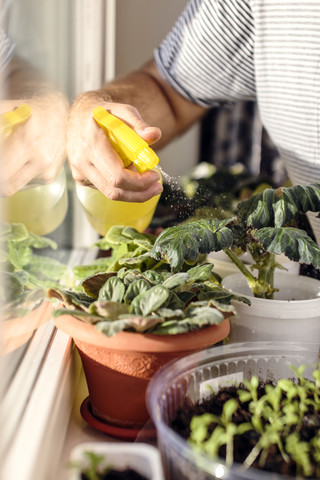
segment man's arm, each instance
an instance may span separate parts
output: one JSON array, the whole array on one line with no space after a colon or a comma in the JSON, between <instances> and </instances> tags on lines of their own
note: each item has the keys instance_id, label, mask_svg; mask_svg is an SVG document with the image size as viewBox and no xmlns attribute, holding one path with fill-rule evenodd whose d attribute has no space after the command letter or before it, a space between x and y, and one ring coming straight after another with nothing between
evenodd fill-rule
<instances>
[{"instance_id":1,"label":"man's arm","mask_svg":"<svg viewBox=\"0 0 320 480\"><path fill-rule=\"evenodd\" d=\"M102 106L116 116L123 120L151 145L156 143L155 148L161 148L202 117L206 110L199 106L190 102L179 95L161 76L152 60L141 68L104 86L99 90L83 93L76 100L71 110L68 132L68 141L67 145L69 160L73 176L77 182L87 185L93 185L111 199L130 201L144 201L159 193L158 175L153 172L146 172L141 175L131 169L124 169L122 162L112 148L105 135L92 118L91 111L96 106Z\"/></svg>"}]
</instances>

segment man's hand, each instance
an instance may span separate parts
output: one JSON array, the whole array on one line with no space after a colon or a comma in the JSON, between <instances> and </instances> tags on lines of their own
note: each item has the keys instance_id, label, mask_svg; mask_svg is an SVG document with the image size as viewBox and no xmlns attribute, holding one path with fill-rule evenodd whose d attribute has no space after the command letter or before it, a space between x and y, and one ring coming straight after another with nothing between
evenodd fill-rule
<instances>
[{"instance_id":1,"label":"man's hand","mask_svg":"<svg viewBox=\"0 0 320 480\"><path fill-rule=\"evenodd\" d=\"M103 131L97 124L91 115L94 107L101 106L133 128L150 146L161 138L161 132L159 128L149 126L142 118L137 109L129 105L114 103L103 100L99 101L98 96L90 92L79 96L73 106L69 121L67 143L67 148L70 166L73 177L79 184L95 187L110 199L131 202L143 202L162 192L162 186L158 182L160 178L159 174L153 170L139 174L133 165L126 168Z\"/></svg>"},{"instance_id":2,"label":"man's hand","mask_svg":"<svg viewBox=\"0 0 320 480\"><path fill-rule=\"evenodd\" d=\"M32 108L32 115L21 125L15 128L9 137L2 141L1 150L0 181L0 192L2 196L11 196L28 183L34 180L44 184L52 182L66 159L66 132L69 107L65 97L59 93L47 93L27 99L17 100L8 100L0 102L0 114L10 111L23 103L27 103Z\"/></svg>"}]
</instances>

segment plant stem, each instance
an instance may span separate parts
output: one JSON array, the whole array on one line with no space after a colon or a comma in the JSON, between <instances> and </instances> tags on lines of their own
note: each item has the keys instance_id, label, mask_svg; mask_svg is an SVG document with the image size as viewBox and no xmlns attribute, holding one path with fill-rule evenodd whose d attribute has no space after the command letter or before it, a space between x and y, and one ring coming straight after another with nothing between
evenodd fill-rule
<instances>
[{"instance_id":1,"label":"plant stem","mask_svg":"<svg viewBox=\"0 0 320 480\"><path fill-rule=\"evenodd\" d=\"M239 258L236 254L233 253L231 249L225 247L224 251L232 261L238 268L248 281L249 285L254 282L256 282L256 279L253 274L249 271L245 265Z\"/></svg>"}]
</instances>

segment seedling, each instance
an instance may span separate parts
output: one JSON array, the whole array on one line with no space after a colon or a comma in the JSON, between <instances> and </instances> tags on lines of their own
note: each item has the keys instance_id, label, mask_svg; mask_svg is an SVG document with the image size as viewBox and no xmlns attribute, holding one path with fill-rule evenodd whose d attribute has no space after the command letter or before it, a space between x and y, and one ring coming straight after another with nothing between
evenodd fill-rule
<instances>
[{"instance_id":1,"label":"seedling","mask_svg":"<svg viewBox=\"0 0 320 480\"><path fill-rule=\"evenodd\" d=\"M190 424L191 433L189 441L196 449L214 457L221 455L225 446L225 457L226 465L230 466L233 462L234 448L242 442L248 446L254 437L256 440L251 450L242 459L244 468L254 467L264 469L270 460L279 453L284 463L295 469L297 477L302 478L315 477L320 478L320 421L318 404L319 396L318 388L320 371L318 365L313 372L314 382L303 376L305 366L291 369L297 374L297 379L280 379L274 384L261 384L256 376L244 382L237 392L237 397L227 400L220 416L209 413L193 417ZM239 421L239 412L236 418L234 413L242 411L248 412L242 417L244 421Z\"/></svg>"}]
</instances>

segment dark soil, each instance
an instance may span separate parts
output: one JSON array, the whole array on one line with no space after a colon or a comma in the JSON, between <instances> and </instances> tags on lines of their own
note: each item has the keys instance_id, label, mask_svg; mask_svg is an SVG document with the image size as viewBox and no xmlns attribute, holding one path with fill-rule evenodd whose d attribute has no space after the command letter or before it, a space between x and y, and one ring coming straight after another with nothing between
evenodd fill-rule
<instances>
[{"instance_id":1,"label":"dark soil","mask_svg":"<svg viewBox=\"0 0 320 480\"><path fill-rule=\"evenodd\" d=\"M127 469L125 470L112 470L104 474L102 474L98 475L99 480L149 480L144 476L131 469ZM89 480L89 478L86 474L82 473L81 476L81 480Z\"/></svg>"},{"instance_id":2,"label":"dark soil","mask_svg":"<svg viewBox=\"0 0 320 480\"><path fill-rule=\"evenodd\" d=\"M235 386L221 388L217 394L211 396L200 402L193 404L188 398L185 402L184 407L177 412L171 423L171 427L180 435L187 440L190 434L190 424L191 418L195 415L201 415L205 413L211 413L220 416L222 412L223 405L228 399L235 398L238 402L238 397L237 392L239 388L244 389L244 385ZM259 456L251 467L277 473L286 476L296 477L297 473L296 468L296 463L291 460L287 463L285 463L277 446L272 446L269 452L264 466L260 467L258 463ZM251 430L240 436L234 436L234 462L242 464L258 440L260 435L256 432ZM300 434L301 440L307 442L316 435L320 427L320 414L315 415L311 412L305 415ZM241 423L250 421L251 415L248 409L248 403L242 403L232 418L232 422L238 425ZM258 390L259 399L265 392L265 384L260 383ZM219 451L219 456L225 459L225 448L221 447ZM314 468L311 478L320 478L316 473L316 464ZM210 425L210 434L214 429L216 424ZM319 464L318 466L318 474L319 476Z\"/></svg>"}]
</instances>

